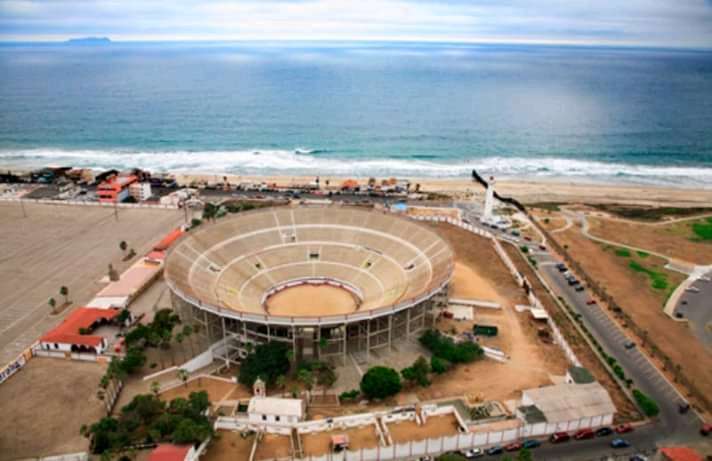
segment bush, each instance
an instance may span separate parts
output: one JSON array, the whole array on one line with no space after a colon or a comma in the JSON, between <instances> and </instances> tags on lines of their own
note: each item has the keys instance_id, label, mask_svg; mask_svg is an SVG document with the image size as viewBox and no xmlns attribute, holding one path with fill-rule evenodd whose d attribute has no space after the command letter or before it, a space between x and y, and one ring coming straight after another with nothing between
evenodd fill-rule
<instances>
[{"instance_id":1,"label":"bush","mask_svg":"<svg viewBox=\"0 0 712 461\"><path fill-rule=\"evenodd\" d=\"M191 221L191 228L195 228L201 225L202 224L202 220L198 218L193 218Z\"/></svg>"},{"instance_id":2,"label":"bush","mask_svg":"<svg viewBox=\"0 0 712 461\"><path fill-rule=\"evenodd\" d=\"M442 374L446 372L450 367L450 363L445 360L441 358L436 356L432 356L430 364L432 371L437 374Z\"/></svg>"},{"instance_id":3,"label":"bush","mask_svg":"<svg viewBox=\"0 0 712 461\"><path fill-rule=\"evenodd\" d=\"M342 392L339 396L340 401L349 401L356 400L360 395L360 391L357 389L352 389L354 390Z\"/></svg>"},{"instance_id":4,"label":"bush","mask_svg":"<svg viewBox=\"0 0 712 461\"><path fill-rule=\"evenodd\" d=\"M370 368L362 378L360 385L361 392L370 399L381 399L397 394L401 389L400 375L393 369L381 366L377 366Z\"/></svg>"},{"instance_id":5,"label":"bush","mask_svg":"<svg viewBox=\"0 0 712 461\"><path fill-rule=\"evenodd\" d=\"M657 404L654 400L643 393L639 389L634 389L632 392L633 396L640 407L646 416L651 417L656 416L659 412L659 408Z\"/></svg>"},{"instance_id":6,"label":"bush","mask_svg":"<svg viewBox=\"0 0 712 461\"><path fill-rule=\"evenodd\" d=\"M238 381L242 384L249 387L252 386L258 377L263 379L267 385L273 385L276 381L278 376L286 374L290 368L290 364L288 355L289 351L289 347L285 344L280 342L268 342L270 343L258 345L254 352L250 353L241 364L238 377Z\"/></svg>"},{"instance_id":7,"label":"bush","mask_svg":"<svg viewBox=\"0 0 712 461\"><path fill-rule=\"evenodd\" d=\"M441 333L435 330L427 330L419 339L420 343L429 350L436 356L454 364L459 363L470 363L483 357L484 353L480 346L472 342L463 342L455 344L451 338L443 336Z\"/></svg>"},{"instance_id":8,"label":"bush","mask_svg":"<svg viewBox=\"0 0 712 461\"><path fill-rule=\"evenodd\" d=\"M613 371L616 376L621 380L625 380L626 378L625 374L621 366L617 364L616 363L613 367Z\"/></svg>"},{"instance_id":9,"label":"bush","mask_svg":"<svg viewBox=\"0 0 712 461\"><path fill-rule=\"evenodd\" d=\"M431 384L428 378L428 374L430 371L430 367L426 359L421 356L411 366L401 370L401 374L404 379L412 383L416 383L425 388Z\"/></svg>"},{"instance_id":10,"label":"bush","mask_svg":"<svg viewBox=\"0 0 712 461\"><path fill-rule=\"evenodd\" d=\"M525 245L524 245L520 247L521 252L525 253L525 254L529 252L529 247Z\"/></svg>"}]
</instances>

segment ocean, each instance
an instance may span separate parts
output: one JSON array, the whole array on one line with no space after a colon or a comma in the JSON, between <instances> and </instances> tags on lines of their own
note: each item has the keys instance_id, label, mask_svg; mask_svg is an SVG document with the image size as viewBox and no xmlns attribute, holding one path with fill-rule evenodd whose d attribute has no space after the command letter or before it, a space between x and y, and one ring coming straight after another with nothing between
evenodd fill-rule
<instances>
[{"instance_id":1,"label":"ocean","mask_svg":"<svg viewBox=\"0 0 712 461\"><path fill-rule=\"evenodd\" d=\"M473 168L496 177L712 187L712 51L597 47L397 43L114 43L104 46L79 46L64 44L0 44L0 165L64 165L243 174L439 177L466 177Z\"/></svg>"}]
</instances>

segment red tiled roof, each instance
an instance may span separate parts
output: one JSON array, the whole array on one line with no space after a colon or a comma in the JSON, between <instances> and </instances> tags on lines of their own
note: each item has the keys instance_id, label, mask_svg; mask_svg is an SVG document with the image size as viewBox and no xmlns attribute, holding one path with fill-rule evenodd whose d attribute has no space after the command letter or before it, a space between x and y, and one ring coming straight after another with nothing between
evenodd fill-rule
<instances>
[{"instance_id":1,"label":"red tiled roof","mask_svg":"<svg viewBox=\"0 0 712 461\"><path fill-rule=\"evenodd\" d=\"M192 446L189 445L159 444L151 453L148 461L184 461Z\"/></svg>"},{"instance_id":2,"label":"red tiled roof","mask_svg":"<svg viewBox=\"0 0 712 461\"><path fill-rule=\"evenodd\" d=\"M664 456L666 460L673 461L704 461L702 456L695 450L690 448L684 447L663 447L660 451Z\"/></svg>"},{"instance_id":3,"label":"red tiled roof","mask_svg":"<svg viewBox=\"0 0 712 461\"><path fill-rule=\"evenodd\" d=\"M157 251L160 251L168 249L184 232L180 228L176 228L164 237L160 242L155 245L153 249Z\"/></svg>"},{"instance_id":4,"label":"red tiled roof","mask_svg":"<svg viewBox=\"0 0 712 461\"><path fill-rule=\"evenodd\" d=\"M79 307L66 317L61 324L41 337L41 341L51 343L59 343L92 346L97 346L101 344L102 336L86 335L79 334L80 328L90 328L95 321L102 319L112 319L120 313L120 309L104 309L84 307Z\"/></svg>"}]
</instances>

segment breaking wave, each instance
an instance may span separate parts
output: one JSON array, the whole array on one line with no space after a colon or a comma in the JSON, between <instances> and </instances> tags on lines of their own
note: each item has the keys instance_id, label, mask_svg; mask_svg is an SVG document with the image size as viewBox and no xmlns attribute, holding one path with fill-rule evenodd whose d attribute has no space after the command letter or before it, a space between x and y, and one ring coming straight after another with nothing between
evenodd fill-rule
<instances>
[{"instance_id":1,"label":"breaking wave","mask_svg":"<svg viewBox=\"0 0 712 461\"><path fill-rule=\"evenodd\" d=\"M552 157L508 157L504 156L476 157L459 160L440 160L427 156L414 156L410 158L351 157L317 149L297 148L293 150L190 151L172 151L168 152L115 150L70 150L54 149L0 150L0 165L35 167L50 165L65 165L94 168L123 168L136 167L152 171L160 171L255 175L324 175L349 176L467 177L473 169L502 178L542 179L546 178L593 182L636 183L712 188L712 168L692 166L665 166L608 162Z\"/></svg>"}]
</instances>

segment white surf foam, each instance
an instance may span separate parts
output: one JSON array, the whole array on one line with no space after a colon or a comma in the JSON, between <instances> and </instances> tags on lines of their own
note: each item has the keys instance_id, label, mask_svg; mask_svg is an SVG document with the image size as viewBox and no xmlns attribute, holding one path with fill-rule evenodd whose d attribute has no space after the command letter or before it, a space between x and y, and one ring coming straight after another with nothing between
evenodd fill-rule
<instances>
[{"instance_id":1,"label":"white surf foam","mask_svg":"<svg viewBox=\"0 0 712 461\"><path fill-rule=\"evenodd\" d=\"M115 150L66 150L56 149L10 150L0 151L0 165L42 166L53 164L97 168L123 168L136 167L153 171L224 173L254 175L280 174L289 175L386 176L434 177L468 177L473 168L485 174L501 177L532 178L558 178L578 181L663 184L679 186L712 187L712 167L637 165L551 157L506 157L498 156L468 159L458 162L446 162L385 158L369 158L357 159L334 156L315 156L306 153L318 151L301 147L290 151L286 150L203 151L146 152Z\"/></svg>"}]
</instances>

